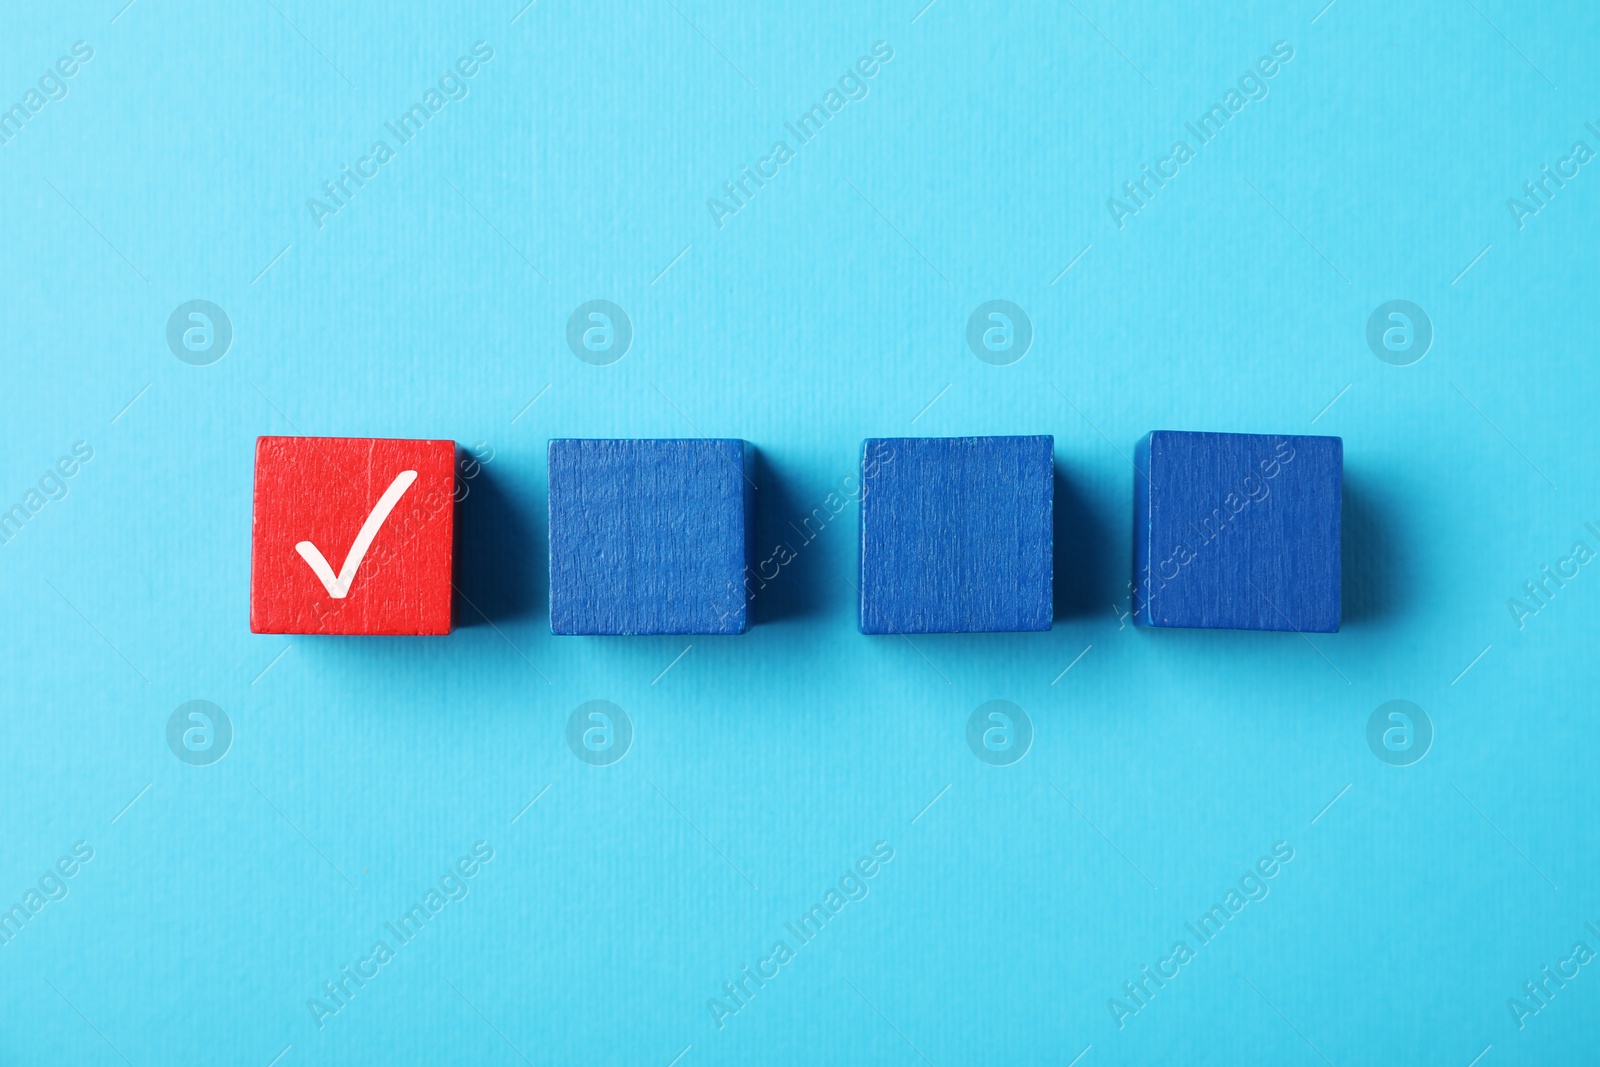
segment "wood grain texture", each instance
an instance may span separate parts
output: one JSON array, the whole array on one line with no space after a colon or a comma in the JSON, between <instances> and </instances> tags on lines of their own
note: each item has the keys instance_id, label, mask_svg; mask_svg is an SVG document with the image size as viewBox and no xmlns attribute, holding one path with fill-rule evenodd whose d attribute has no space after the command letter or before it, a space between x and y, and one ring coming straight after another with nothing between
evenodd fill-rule
<instances>
[{"instance_id":1,"label":"wood grain texture","mask_svg":"<svg viewBox=\"0 0 1600 1067\"><path fill-rule=\"evenodd\" d=\"M455 446L453 441L292 437L261 437L257 439L252 536L250 627L256 633L369 635L435 635L451 632ZM335 574L343 568L353 543L387 489L407 470L418 472L372 538L343 598L334 597L295 547L304 540L316 545Z\"/></svg>"},{"instance_id":2,"label":"wood grain texture","mask_svg":"<svg viewBox=\"0 0 1600 1067\"><path fill-rule=\"evenodd\" d=\"M860 631L867 634L1033 631L1049 630L1052 621L1053 437L1047 436L869 439L863 445L860 526Z\"/></svg>"},{"instance_id":3,"label":"wood grain texture","mask_svg":"<svg viewBox=\"0 0 1600 1067\"><path fill-rule=\"evenodd\" d=\"M1337 632L1341 619L1342 440L1336 437L1154 431L1140 442L1136 459L1135 558L1135 620L1149 626L1319 632Z\"/></svg>"},{"instance_id":4,"label":"wood grain texture","mask_svg":"<svg viewBox=\"0 0 1600 1067\"><path fill-rule=\"evenodd\" d=\"M552 633L566 635L741 634L748 628L745 574L752 523L753 447L740 440L556 440L549 443L550 613Z\"/></svg>"}]
</instances>

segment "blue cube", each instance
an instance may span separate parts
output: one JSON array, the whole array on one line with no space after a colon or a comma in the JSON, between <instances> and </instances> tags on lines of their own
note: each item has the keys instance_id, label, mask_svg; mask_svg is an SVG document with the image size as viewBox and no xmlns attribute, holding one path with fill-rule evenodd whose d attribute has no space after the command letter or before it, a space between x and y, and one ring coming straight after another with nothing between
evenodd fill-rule
<instances>
[{"instance_id":1,"label":"blue cube","mask_svg":"<svg viewBox=\"0 0 1600 1067\"><path fill-rule=\"evenodd\" d=\"M861 481L860 631L866 634L1043 631L1052 623L1053 466L1051 436L995 437L870 439L864 442Z\"/></svg>"},{"instance_id":2,"label":"blue cube","mask_svg":"<svg viewBox=\"0 0 1600 1067\"><path fill-rule=\"evenodd\" d=\"M753 448L740 440L556 440L549 442L550 630L561 635L740 634L748 628L744 582L752 524Z\"/></svg>"},{"instance_id":3,"label":"blue cube","mask_svg":"<svg viewBox=\"0 0 1600 1067\"><path fill-rule=\"evenodd\" d=\"M1342 441L1338 437L1154 431L1141 442L1137 451L1134 599L1136 621L1148 626L1314 632L1337 632L1341 618L1341 541Z\"/></svg>"}]
</instances>

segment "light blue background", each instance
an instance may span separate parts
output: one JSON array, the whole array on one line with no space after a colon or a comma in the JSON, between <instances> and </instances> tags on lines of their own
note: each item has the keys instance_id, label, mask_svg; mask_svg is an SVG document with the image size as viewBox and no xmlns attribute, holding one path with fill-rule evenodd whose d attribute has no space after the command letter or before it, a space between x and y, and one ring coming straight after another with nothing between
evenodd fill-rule
<instances>
[{"instance_id":1,"label":"light blue background","mask_svg":"<svg viewBox=\"0 0 1600 1067\"><path fill-rule=\"evenodd\" d=\"M1594 367L1598 175L1591 164L1520 230L1505 203L1599 120L1592 5L1487 1L1202 4L727 3L357 5L103 0L8 6L0 35L0 97L9 106L80 38L95 56L0 152L1 497L8 508L78 439L96 456L0 553L4 689L0 903L10 906L78 839L96 855L0 953L0 1064L537 1063L1032 1063L1537 1064L1591 1053L1600 1034L1600 968L1590 965L1519 1031L1505 1002L1599 923L1594 713L1600 572L1589 566L1520 630L1506 604L1600 519ZM743 637L687 640L552 638L545 615L545 445L556 436L730 436L760 447L765 540L837 488L866 436L1053 433L1066 507L1063 614L1047 634L863 638L854 628L855 506L785 568ZM252 444L260 433L453 438L494 452L462 510L458 583L484 611L443 640L251 636L247 626ZM1346 456L1346 628L1336 635L1139 631L1125 620L1135 439L1152 428L1339 434ZM1296 53L1256 101L1120 231L1104 203L1281 39ZM705 204L880 39L895 57L795 160L719 230ZM1192 963L1119 1031L1106 1004L1279 840L1296 856ZM305 1004L480 839L496 858L321 1030ZM320 231L304 205L480 39L495 58ZM706 1005L878 840L896 858L720 1031ZM616 701L635 723L633 751L610 768L580 763L563 740L568 714L591 698ZM980 763L964 742L968 714L991 698L1016 702L1034 722L1033 750L1009 768ZM624 360L595 368L566 349L566 316L596 297L623 305L637 333ZM967 314L996 297L1026 308L1036 337L1020 363L991 367L965 348ZM1426 708L1438 735L1420 764L1391 768L1367 748L1367 717L1390 698ZM1394 368L1366 348L1367 315L1390 298L1416 301L1437 330L1426 359ZM192 768L167 749L166 719L187 699L215 700L237 731L226 759ZM236 339L214 366L180 363L163 339L169 312L196 297L226 308Z\"/></svg>"}]
</instances>

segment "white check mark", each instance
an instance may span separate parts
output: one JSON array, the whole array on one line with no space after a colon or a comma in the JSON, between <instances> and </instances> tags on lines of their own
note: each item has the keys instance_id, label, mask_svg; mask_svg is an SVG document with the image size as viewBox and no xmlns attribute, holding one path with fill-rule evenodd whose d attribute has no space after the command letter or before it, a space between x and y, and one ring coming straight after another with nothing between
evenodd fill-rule
<instances>
[{"instance_id":1,"label":"white check mark","mask_svg":"<svg viewBox=\"0 0 1600 1067\"><path fill-rule=\"evenodd\" d=\"M407 470L400 473L385 491L359 531L337 577L318 548L308 540L296 544L296 550L310 567L332 598L341 599L346 597L361 562L387 517L418 476L416 470Z\"/></svg>"}]
</instances>

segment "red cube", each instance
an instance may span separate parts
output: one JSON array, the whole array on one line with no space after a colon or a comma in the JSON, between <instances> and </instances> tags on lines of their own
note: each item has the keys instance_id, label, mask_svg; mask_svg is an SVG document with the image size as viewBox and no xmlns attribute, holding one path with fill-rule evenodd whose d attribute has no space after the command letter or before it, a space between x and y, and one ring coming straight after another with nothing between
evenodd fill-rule
<instances>
[{"instance_id":1,"label":"red cube","mask_svg":"<svg viewBox=\"0 0 1600 1067\"><path fill-rule=\"evenodd\" d=\"M252 540L251 631L261 633L368 635L429 635L450 633L452 618L452 567L455 445L453 441L298 437L259 437L257 443Z\"/></svg>"}]
</instances>

